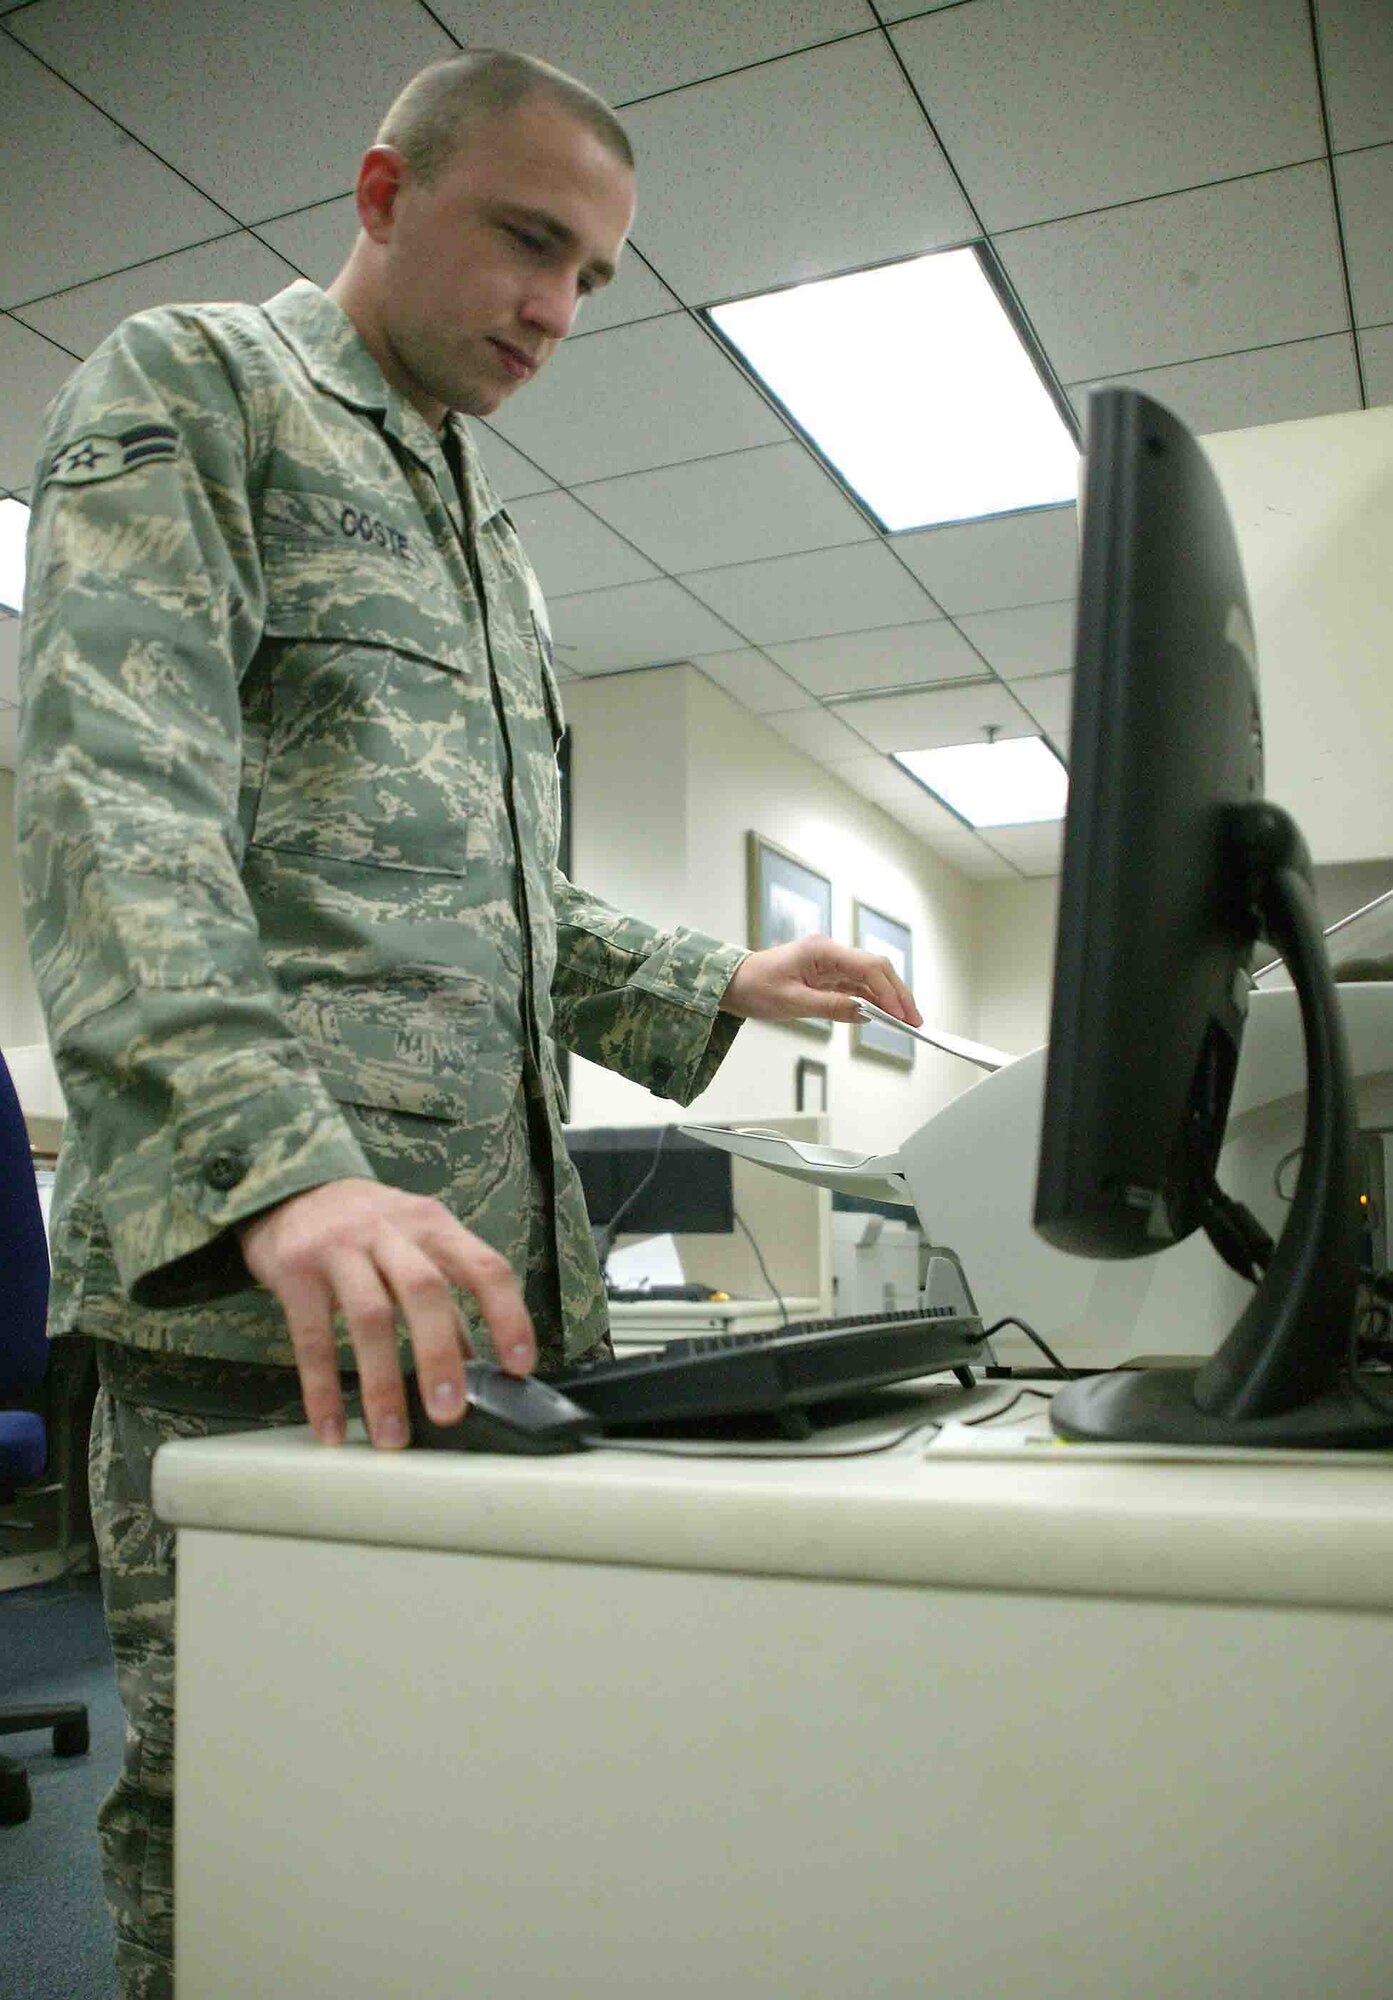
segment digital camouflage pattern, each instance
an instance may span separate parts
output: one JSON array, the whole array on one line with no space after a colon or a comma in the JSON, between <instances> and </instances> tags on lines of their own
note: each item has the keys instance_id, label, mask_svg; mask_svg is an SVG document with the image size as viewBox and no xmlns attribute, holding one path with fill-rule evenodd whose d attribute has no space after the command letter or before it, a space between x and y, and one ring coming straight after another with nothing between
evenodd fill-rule
<instances>
[{"instance_id":1,"label":"digital camouflage pattern","mask_svg":"<svg viewBox=\"0 0 1393 2000\"><path fill-rule=\"evenodd\" d=\"M715 1010L742 951L686 930L655 931L576 889L557 871L559 701L542 598L506 511L492 493L463 421L450 415L443 440L389 386L341 309L314 285L299 281L265 305L175 306L128 319L73 377L51 408L34 489L21 669L18 835L31 955L70 1116L54 1194L52 1325L151 1350L284 1365L293 1358L278 1303L248 1282L231 1225L308 1186L365 1172L438 1197L521 1270L541 1221L548 1278L537 1304L543 1367L592 1349L605 1333L605 1306L579 1186L565 1151L549 1037L682 1103L706 1087L739 1024Z\"/></svg>"}]
</instances>

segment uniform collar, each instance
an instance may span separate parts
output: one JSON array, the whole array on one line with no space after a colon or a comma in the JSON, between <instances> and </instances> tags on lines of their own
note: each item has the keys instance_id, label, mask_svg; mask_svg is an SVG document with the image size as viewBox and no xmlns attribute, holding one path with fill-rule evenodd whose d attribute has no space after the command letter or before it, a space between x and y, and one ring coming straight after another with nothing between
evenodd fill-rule
<instances>
[{"instance_id":1,"label":"uniform collar","mask_svg":"<svg viewBox=\"0 0 1393 2000\"><path fill-rule=\"evenodd\" d=\"M378 417L385 431L416 457L433 476L453 515L457 510L455 482L443 455L440 438L413 407L388 382L346 312L320 288L307 280L297 280L271 299L262 308L316 386L342 402ZM476 534L491 518L505 512L489 482L464 418L451 410L444 422L459 444L461 462L466 471L465 498L471 530Z\"/></svg>"}]
</instances>

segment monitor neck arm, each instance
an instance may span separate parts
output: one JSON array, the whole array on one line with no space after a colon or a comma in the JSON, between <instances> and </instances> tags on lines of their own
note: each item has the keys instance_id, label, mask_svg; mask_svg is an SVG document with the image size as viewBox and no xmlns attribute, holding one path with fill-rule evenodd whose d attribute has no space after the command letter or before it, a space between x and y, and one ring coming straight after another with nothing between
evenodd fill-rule
<instances>
[{"instance_id":1,"label":"monitor neck arm","mask_svg":"<svg viewBox=\"0 0 1393 2000\"><path fill-rule=\"evenodd\" d=\"M1307 1096L1300 1174L1290 1214L1257 1289L1232 1331L1195 1380L1194 1401L1211 1416L1233 1420L1277 1416L1317 1398L1336 1384L1345 1361L1358 1288L1358 1180L1356 1111L1343 1025L1310 881L1310 861L1294 822L1279 809L1264 803L1235 808L1232 827L1257 924L1278 950L1291 974L1299 1003L1304 1042Z\"/></svg>"}]
</instances>

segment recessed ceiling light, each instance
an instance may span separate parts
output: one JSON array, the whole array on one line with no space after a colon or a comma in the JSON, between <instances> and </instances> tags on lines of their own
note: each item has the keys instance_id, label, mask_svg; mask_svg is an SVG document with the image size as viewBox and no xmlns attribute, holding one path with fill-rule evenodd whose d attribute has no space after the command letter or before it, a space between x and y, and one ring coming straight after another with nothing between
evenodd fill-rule
<instances>
[{"instance_id":1,"label":"recessed ceiling light","mask_svg":"<svg viewBox=\"0 0 1393 2000\"><path fill-rule=\"evenodd\" d=\"M1038 736L967 744L924 751L894 752L895 760L971 825L979 828L1062 820L1067 806L1068 774L1055 752Z\"/></svg>"},{"instance_id":2,"label":"recessed ceiling light","mask_svg":"<svg viewBox=\"0 0 1393 2000\"><path fill-rule=\"evenodd\" d=\"M710 308L708 316L857 495L890 532L1076 500L1079 450L993 287L977 251L965 247Z\"/></svg>"},{"instance_id":3,"label":"recessed ceiling light","mask_svg":"<svg viewBox=\"0 0 1393 2000\"><path fill-rule=\"evenodd\" d=\"M17 612L22 611L25 567L25 549L30 510L22 503L11 498L0 499L0 604Z\"/></svg>"}]
</instances>

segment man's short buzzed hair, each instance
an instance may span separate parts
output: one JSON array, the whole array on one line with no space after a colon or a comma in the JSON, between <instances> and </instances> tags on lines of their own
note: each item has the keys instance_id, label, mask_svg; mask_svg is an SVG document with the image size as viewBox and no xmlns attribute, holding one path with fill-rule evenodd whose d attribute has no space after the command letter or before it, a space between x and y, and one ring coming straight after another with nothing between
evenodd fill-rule
<instances>
[{"instance_id":1,"label":"man's short buzzed hair","mask_svg":"<svg viewBox=\"0 0 1393 2000\"><path fill-rule=\"evenodd\" d=\"M374 141L398 148L419 180L429 185L454 154L471 125L516 108L534 95L545 96L589 127L627 168L635 165L629 138L611 109L598 95L572 77L537 58L507 50L469 50L432 64L417 74L393 102Z\"/></svg>"}]
</instances>

